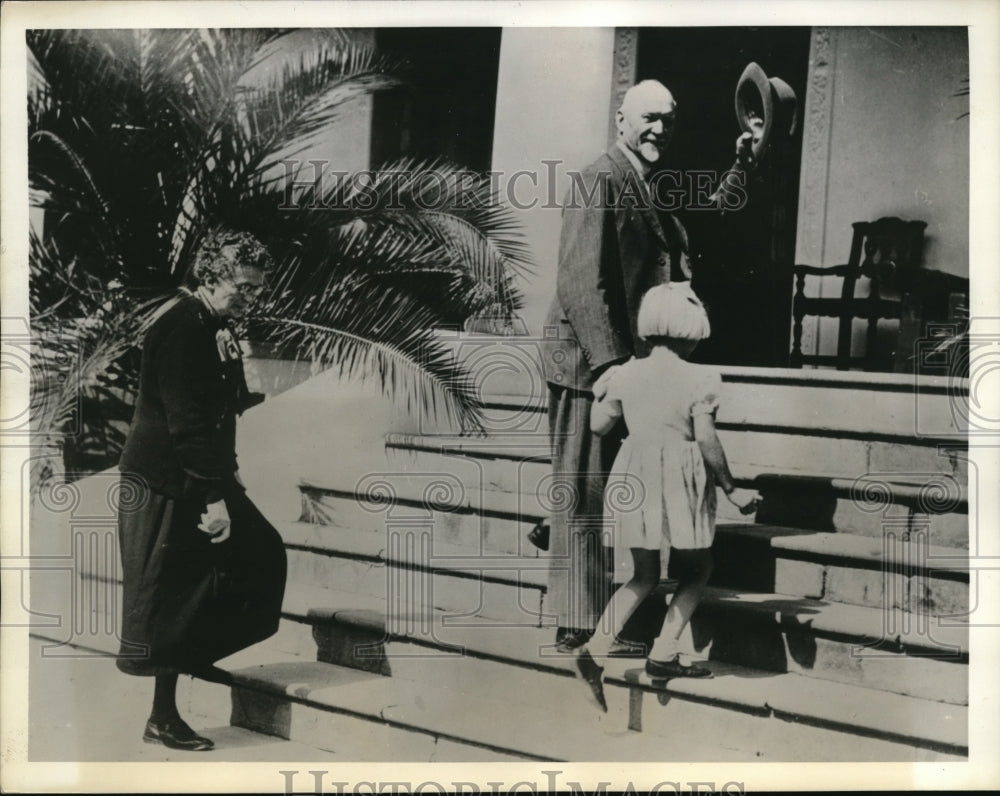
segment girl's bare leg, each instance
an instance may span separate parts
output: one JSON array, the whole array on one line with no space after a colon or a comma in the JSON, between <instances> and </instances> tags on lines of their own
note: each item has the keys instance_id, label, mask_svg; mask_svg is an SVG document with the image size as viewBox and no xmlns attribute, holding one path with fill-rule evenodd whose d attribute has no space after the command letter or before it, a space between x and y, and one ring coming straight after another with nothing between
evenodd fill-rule
<instances>
[{"instance_id":1,"label":"girl's bare leg","mask_svg":"<svg viewBox=\"0 0 1000 796\"><path fill-rule=\"evenodd\" d=\"M677 563L684 567L685 573L676 592L670 600L668 610L660 633L654 643L649 658L655 661L666 661L677 655L679 638L701 600L712 569L711 553L709 549L699 550L674 550L670 552Z\"/></svg>"},{"instance_id":2,"label":"girl's bare leg","mask_svg":"<svg viewBox=\"0 0 1000 796\"><path fill-rule=\"evenodd\" d=\"M660 554L658 550L648 550L640 548L631 548L634 565L634 573L632 578L616 590L597 625L594 635L587 645L592 655L597 658L606 657L616 635L620 634L624 626L639 605L659 585L660 569Z\"/></svg>"},{"instance_id":3,"label":"girl's bare leg","mask_svg":"<svg viewBox=\"0 0 1000 796\"><path fill-rule=\"evenodd\" d=\"M578 673L587 686L586 693L591 702L603 712L607 712L608 708L603 687L603 668L594 659L608 656L614 637L618 634L641 601L658 585L660 572L659 551L632 548L634 571L632 579L615 592L598 623L593 636L586 644L576 650L575 665Z\"/></svg>"}]
</instances>

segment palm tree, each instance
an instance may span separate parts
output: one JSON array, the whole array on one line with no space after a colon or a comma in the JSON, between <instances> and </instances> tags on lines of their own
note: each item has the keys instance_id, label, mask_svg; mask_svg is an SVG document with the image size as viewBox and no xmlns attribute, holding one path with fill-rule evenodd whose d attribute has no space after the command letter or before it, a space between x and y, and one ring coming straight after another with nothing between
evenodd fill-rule
<instances>
[{"instance_id":1,"label":"palm tree","mask_svg":"<svg viewBox=\"0 0 1000 796\"><path fill-rule=\"evenodd\" d=\"M509 319L521 304L513 279L531 268L531 259L511 212L499 203L487 179L443 162L388 163L378 174L304 179L303 153L331 131L354 98L397 85L404 66L340 30L315 32L307 46L290 49L295 30L207 30L29 31L29 178L33 206L44 212L44 236L33 231L30 251L32 328L42 350L33 395L36 434L55 448L67 442L93 451L109 465L116 458L134 395L137 357L133 346L159 297L182 285L192 251L209 225L223 223L252 232L268 245L278 260L277 274L244 329L349 377L372 378L407 410L447 417L465 429L478 427L478 403L471 377L434 333L440 325L486 315ZM83 425L97 433L70 438L82 411Z\"/></svg>"}]
</instances>

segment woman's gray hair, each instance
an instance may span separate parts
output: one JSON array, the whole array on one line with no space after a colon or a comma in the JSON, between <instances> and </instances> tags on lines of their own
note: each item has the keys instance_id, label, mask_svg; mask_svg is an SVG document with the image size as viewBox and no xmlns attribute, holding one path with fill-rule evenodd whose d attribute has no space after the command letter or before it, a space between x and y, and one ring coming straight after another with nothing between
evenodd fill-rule
<instances>
[{"instance_id":1,"label":"woman's gray hair","mask_svg":"<svg viewBox=\"0 0 1000 796\"><path fill-rule=\"evenodd\" d=\"M266 272L274 265L274 261L265 246L254 235L224 227L216 227L209 230L198 245L190 271L191 278L198 285L204 284L210 279L214 281L234 277L236 267L256 268Z\"/></svg>"}]
</instances>

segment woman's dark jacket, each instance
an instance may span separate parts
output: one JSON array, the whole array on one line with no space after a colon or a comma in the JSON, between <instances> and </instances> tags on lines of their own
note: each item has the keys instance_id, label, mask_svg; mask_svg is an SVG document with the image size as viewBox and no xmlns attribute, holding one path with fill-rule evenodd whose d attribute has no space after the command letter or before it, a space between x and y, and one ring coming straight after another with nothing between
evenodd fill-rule
<instances>
[{"instance_id":1,"label":"woman's dark jacket","mask_svg":"<svg viewBox=\"0 0 1000 796\"><path fill-rule=\"evenodd\" d=\"M235 449L235 417L264 398L247 390L238 344L225 322L196 297L185 293L151 327L144 342L138 399L131 428L121 458L120 469L140 475L153 490L168 497L202 499L210 503L221 499L237 468Z\"/></svg>"}]
</instances>

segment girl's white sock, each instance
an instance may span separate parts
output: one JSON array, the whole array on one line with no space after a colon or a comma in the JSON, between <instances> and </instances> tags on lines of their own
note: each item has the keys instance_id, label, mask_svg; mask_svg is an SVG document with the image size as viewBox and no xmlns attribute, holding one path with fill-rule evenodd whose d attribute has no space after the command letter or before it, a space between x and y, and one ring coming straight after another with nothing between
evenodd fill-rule
<instances>
[{"instance_id":1,"label":"girl's white sock","mask_svg":"<svg viewBox=\"0 0 1000 796\"><path fill-rule=\"evenodd\" d=\"M660 661L666 661L675 657L679 652L677 640L672 638L665 638L662 635L655 640L648 657L653 660Z\"/></svg>"}]
</instances>

